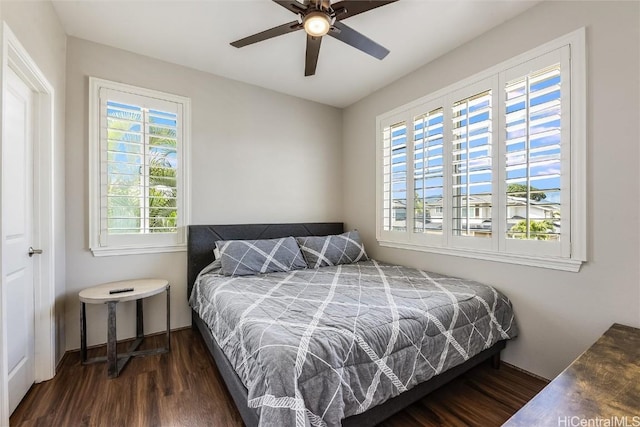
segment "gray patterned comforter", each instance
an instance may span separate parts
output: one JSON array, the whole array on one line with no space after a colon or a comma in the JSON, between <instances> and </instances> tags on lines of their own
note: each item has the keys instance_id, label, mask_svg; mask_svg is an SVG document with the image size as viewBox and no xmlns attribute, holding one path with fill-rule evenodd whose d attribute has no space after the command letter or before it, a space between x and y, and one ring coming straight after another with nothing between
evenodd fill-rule
<instances>
[{"instance_id":1,"label":"gray patterned comforter","mask_svg":"<svg viewBox=\"0 0 640 427\"><path fill-rule=\"evenodd\" d=\"M212 330L213 336L247 388L249 406L258 409L261 426L338 426L343 418L360 413L466 360L500 340L514 338L518 333L510 301L492 287L475 282L372 261L352 264L241 277L221 276L214 267L203 270L192 292L190 303Z\"/></svg>"}]
</instances>

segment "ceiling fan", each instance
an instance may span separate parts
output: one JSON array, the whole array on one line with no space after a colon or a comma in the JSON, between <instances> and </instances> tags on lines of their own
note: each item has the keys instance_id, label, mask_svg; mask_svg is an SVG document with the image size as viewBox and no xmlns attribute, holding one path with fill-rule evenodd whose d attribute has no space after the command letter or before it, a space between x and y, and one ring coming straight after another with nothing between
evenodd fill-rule
<instances>
[{"instance_id":1,"label":"ceiling fan","mask_svg":"<svg viewBox=\"0 0 640 427\"><path fill-rule=\"evenodd\" d=\"M275 37L304 29L307 34L305 69L305 76L310 76L315 74L322 37L328 35L360 50L380 60L387 56L389 50L341 22L342 20L373 9L396 1L398 0L383 0L379 1L367 0L344 0L331 4L331 0L305 0L303 4L295 0L272 0L298 16L298 20L293 21L232 42L232 46L239 48Z\"/></svg>"}]
</instances>

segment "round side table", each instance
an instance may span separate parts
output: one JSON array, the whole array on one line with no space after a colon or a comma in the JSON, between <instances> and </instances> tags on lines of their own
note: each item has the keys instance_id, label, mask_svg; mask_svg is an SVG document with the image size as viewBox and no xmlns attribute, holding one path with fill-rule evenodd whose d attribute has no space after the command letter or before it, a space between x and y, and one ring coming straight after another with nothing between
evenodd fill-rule
<instances>
[{"instance_id":1,"label":"round side table","mask_svg":"<svg viewBox=\"0 0 640 427\"><path fill-rule=\"evenodd\" d=\"M109 378L117 377L131 357L164 353L170 351L170 286L168 281L163 279L138 279L106 283L82 290L79 294L81 305L81 359L83 364L102 362L106 361L108 365L108 374ZM143 308L142 299L162 293L166 291L166 343L165 347L136 351L144 338ZM91 304L107 304L108 310L107 356L87 359L86 328L86 303ZM125 353L117 354L116 321L116 307L119 302L136 301L136 338Z\"/></svg>"}]
</instances>

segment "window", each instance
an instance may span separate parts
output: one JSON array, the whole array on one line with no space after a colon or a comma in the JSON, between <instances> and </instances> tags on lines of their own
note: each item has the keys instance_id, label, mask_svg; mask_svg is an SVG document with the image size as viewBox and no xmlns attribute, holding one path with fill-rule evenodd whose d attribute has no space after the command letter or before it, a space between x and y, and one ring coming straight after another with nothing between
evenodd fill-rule
<instances>
[{"instance_id":1,"label":"window","mask_svg":"<svg viewBox=\"0 0 640 427\"><path fill-rule=\"evenodd\" d=\"M90 123L91 231L90 246L95 256L140 253L166 252L184 250L186 242L185 226L188 222L188 181L187 177L189 104L189 99L177 96L93 78L90 78Z\"/></svg>"},{"instance_id":2,"label":"window","mask_svg":"<svg viewBox=\"0 0 640 427\"><path fill-rule=\"evenodd\" d=\"M586 260L585 193L585 59L584 33L582 29L496 66L479 74L378 117L378 240L381 245L573 271L578 271L582 262Z\"/></svg>"}]
</instances>

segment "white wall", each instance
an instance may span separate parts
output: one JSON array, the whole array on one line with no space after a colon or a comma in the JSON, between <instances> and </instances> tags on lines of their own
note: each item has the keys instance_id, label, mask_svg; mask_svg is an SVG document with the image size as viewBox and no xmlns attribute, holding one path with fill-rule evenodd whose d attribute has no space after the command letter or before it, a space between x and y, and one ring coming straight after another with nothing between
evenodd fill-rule
<instances>
[{"instance_id":1,"label":"white wall","mask_svg":"<svg viewBox=\"0 0 640 427\"><path fill-rule=\"evenodd\" d=\"M172 328L187 326L191 323L186 293L186 253L106 257L93 257L88 248L88 199L87 142L88 75L187 96L192 99L192 224L205 224L324 221L340 221L342 214L342 172L341 155L342 119L340 110L319 104L87 41L70 37L68 41L67 64L67 247L66 349L79 348L79 305L77 294L81 289L107 281L146 277L164 277L172 282ZM88 345L106 342L106 311L104 306L88 306ZM145 326L148 333L164 329L164 296L151 297L145 309ZM118 322L119 338L134 335L134 303L119 307Z\"/></svg>"},{"instance_id":2,"label":"white wall","mask_svg":"<svg viewBox=\"0 0 640 427\"><path fill-rule=\"evenodd\" d=\"M504 357L507 362L548 378L555 376L594 341L614 322L640 327L640 242L639 133L640 101L640 32L639 28L640 2L569 2L544 2L347 108L343 114L344 219L348 226L359 229L371 254L378 259L423 268L442 273L475 279L495 286L506 293L513 302L521 331L520 337L508 345ZM589 261L578 274L380 247L375 240L375 122L376 116L483 70L583 26L587 27L588 125L588 227Z\"/></svg>"},{"instance_id":3,"label":"white wall","mask_svg":"<svg viewBox=\"0 0 640 427\"><path fill-rule=\"evenodd\" d=\"M50 2L46 1L2 1L2 17L35 62L54 89L54 107L55 111L54 124L54 192L55 250L56 340L56 360L60 360L65 350L65 330L64 307L65 285L65 189L64 185L65 175L65 83L66 35Z\"/></svg>"}]
</instances>

